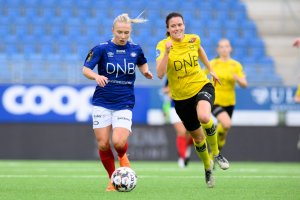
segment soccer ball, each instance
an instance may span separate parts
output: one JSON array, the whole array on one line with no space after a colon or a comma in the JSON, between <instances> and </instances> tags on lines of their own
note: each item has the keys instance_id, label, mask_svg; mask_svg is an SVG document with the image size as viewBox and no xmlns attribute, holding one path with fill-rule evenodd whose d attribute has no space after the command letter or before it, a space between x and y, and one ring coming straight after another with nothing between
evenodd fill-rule
<instances>
[{"instance_id":1,"label":"soccer ball","mask_svg":"<svg viewBox=\"0 0 300 200\"><path fill-rule=\"evenodd\" d=\"M137 178L136 174L131 168L127 167L119 167L121 168L117 168L113 173L111 177L111 181L116 190L120 192L129 192L133 190L136 186L137 182Z\"/></svg>"}]
</instances>

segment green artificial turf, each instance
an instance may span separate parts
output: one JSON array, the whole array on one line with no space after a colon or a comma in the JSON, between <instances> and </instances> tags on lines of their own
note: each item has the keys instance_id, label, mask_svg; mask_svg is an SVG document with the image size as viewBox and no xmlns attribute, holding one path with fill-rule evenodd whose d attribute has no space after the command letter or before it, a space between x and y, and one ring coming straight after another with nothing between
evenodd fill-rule
<instances>
[{"instance_id":1,"label":"green artificial turf","mask_svg":"<svg viewBox=\"0 0 300 200\"><path fill-rule=\"evenodd\" d=\"M0 160L0 200L31 200L35 199L42 200L55 200L59 199L74 200L80 199L85 200L107 200L114 199L145 200L149 199L160 200L169 199L174 200L197 199L197 200L206 199L230 200L237 199L273 199L300 199L300 163L274 163L252 162L231 162L230 169L223 171L218 167L214 172L216 184L214 188L207 188L204 179L204 174L202 162L191 162L187 168L181 169L178 167L176 162L144 162L132 161L132 168L136 171L138 178L138 182L136 188L132 191L127 193L115 192L105 192L108 180L106 173L100 161L30 161L8 160Z\"/></svg>"}]
</instances>

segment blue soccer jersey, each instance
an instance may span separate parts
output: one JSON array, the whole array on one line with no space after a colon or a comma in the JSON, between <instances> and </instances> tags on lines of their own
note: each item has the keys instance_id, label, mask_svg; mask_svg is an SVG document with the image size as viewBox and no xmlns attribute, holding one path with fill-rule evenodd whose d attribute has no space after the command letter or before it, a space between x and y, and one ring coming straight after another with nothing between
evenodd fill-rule
<instances>
[{"instance_id":1,"label":"blue soccer jersey","mask_svg":"<svg viewBox=\"0 0 300 200\"><path fill-rule=\"evenodd\" d=\"M140 46L127 41L127 45L122 46L114 44L111 40L98 45L91 49L85 61L84 66L89 68L93 70L97 64L98 66L98 74L104 76L108 78L108 83L104 87L96 86L92 101L92 105L104 107L108 109L114 110L118 110L127 109L132 110L134 106L135 102L134 89L134 83L136 78L135 71L136 66L145 64L147 61L142 50Z\"/></svg>"}]
</instances>

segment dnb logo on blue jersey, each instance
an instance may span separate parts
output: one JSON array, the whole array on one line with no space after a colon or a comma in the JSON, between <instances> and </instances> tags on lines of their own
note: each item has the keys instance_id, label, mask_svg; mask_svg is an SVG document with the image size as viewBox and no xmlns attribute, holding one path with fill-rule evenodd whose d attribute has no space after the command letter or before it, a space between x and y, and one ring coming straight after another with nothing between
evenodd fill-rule
<instances>
[{"instance_id":1,"label":"dnb logo on blue jersey","mask_svg":"<svg viewBox=\"0 0 300 200\"><path fill-rule=\"evenodd\" d=\"M103 87L97 86L93 96L93 100L92 101L93 105L100 106L110 109L114 110L127 109L132 109L135 103L134 90L133 86L136 78L135 73L136 66L140 66L148 62L147 61L142 50L139 45L127 42L127 44L123 46L116 45L112 41L108 41L94 47L88 55L85 61L84 66L89 68L93 70L97 65L98 74L104 76L108 78L108 83Z\"/></svg>"}]
</instances>

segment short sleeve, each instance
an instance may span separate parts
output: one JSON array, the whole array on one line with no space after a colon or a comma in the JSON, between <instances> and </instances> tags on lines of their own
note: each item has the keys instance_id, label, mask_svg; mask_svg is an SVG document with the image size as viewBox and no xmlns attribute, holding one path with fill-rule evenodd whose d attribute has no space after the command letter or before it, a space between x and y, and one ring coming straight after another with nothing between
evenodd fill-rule
<instances>
[{"instance_id":1,"label":"short sleeve","mask_svg":"<svg viewBox=\"0 0 300 200\"><path fill-rule=\"evenodd\" d=\"M156 48L156 60L161 60L165 52L165 43L164 41L160 41L157 45Z\"/></svg>"},{"instance_id":2,"label":"short sleeve","mask_svg":"<svg viewBox=\"0 0 300 200\"><path fill-rule=\"evenodd\" d=\"M242 65L238 62L237 65L237 71L236 72L239 77L245 77L246 76L243 69Z\"/></svg>"},{"instance_id":3,"label":"short sleeve","mask_svg":"<svg viewBox=\"0 0 300 200\"><path fill-rule=\"evenodd\" d=\"M145 58L143 50L140 48L137 60L137 65L140 66L146 63L147 63L147 59Z\"/></svg>"},{"instance_id":4,"label":"short sleeve","mask_svg":"<svg viewBox=\"0 0 300 200\"><path fill-rule=\"evenodd\" d=\"M101 46L97 46L93 48L89 51L89 52L85 60L84 65L84 66L89 68L93 70L95 66L99 63L103 50L99 47Z\"/></svg>"}]
</instances>

